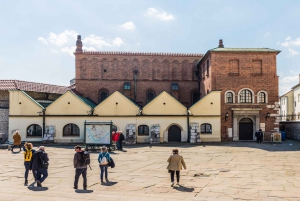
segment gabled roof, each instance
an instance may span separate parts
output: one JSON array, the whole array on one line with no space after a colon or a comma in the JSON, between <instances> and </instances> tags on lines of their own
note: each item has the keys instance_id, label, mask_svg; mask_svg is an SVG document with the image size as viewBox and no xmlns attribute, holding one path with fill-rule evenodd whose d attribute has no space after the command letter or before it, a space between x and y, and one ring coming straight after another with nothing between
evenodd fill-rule
<instances>
[{"instance_id":1,"label":"gabled roof","mask_svg":"<svg viewBox=\"0 0 300 201\"><path fill-rule=\"evenodd\" d=\"M61 86L48 84L39 83L31 82L16 80L0 80L0 90L6 90L4 91L13 90L31 91L38 92L50 93L63 94L70 89L69 88L65 86Z\"/></svg>"},{"instance_id":2,"label":"gabled roof","mask_svg":"<svg viewBox=\"0 0 300 201\"><path fill-rule=\"evenodd\" d=\"M80 96L76 94L72 91L69 91L83 102L88 105L92 108L96 107L96 105L93 101L88 98L81 96Z\"/></svg>"},{"instance_id":3,"label":"gabled roof","mask_svg":"<svg viewBox=\"0 0 300 201\"><path fill-rule=\"evenodd\" d=\"M287 95L289 93L293 91L294 90L291 90L289 91L284 94L280 96L280 98Z\"/></svg>"},{"instance_id":4,"label":"gabled roof","mask_svg":"<svg viewBox=\"0 0 300 201\"><path fill-rule=\"evenodd\" d=\"M21 92L35 103L43 109L45 109L45 107L44 107L38 102L26 93L27 92L22 91Z\"/></svg>"},{"instance_id":5,"label":"gabled roof","mask_svg":"<svg viewBox=\"0 0 300 201\"><path fill-rule=\"evenodd\" d=\"M300 86L300 83L298 83L298 84L292 87L292 89L294 89L299 86Z\"/></svg>"}]
</instances>

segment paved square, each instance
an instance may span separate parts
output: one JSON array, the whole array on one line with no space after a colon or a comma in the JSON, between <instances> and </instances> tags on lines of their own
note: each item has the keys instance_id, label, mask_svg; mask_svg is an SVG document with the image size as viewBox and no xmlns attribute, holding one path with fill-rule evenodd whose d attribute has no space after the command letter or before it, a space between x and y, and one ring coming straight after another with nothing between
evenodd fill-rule
<instances>
[{"instance_id":1,"label":"paved square","mask_svg":"<svg viewBox=\"0 0 300 201\"><path fill-rule=\"evenodd\" d=\"M300 200L300 143L295 141L286 141L281 144L258 144L251 142L238 142L192 145L187 144L150 146L146 145L125 146L126 152L116 152L111 154L117 166L113 169L109 169L110 184L100 185L100 172L97 161L98 153L91 153L91 165L93 170L88 170L88 191L72 189L74 178L74 169L72 165L74 150L69 146L46 147L50 160L49 176L43 184L43 188L34 187L30 189L23 185L24 179L23 153L14 154L6 150L0 150L0 200L39 200L43 201L54 200L145 200L161 201L182 200ZM167 161L171 151L176 146L187 163L187 170L181 171L181 186L172 188L170 184L170 179L166 169ZM82 188L82 177L79 181L79 188ZM34 181L30 172L29 183Z\"/></svg>"}]
</instances>

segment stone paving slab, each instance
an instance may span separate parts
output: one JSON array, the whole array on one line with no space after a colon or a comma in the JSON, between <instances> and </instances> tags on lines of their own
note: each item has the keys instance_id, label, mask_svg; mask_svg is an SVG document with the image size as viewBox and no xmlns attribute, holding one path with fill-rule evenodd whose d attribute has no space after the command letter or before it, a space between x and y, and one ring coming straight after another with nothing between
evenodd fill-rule
<instances>
[{"instance_id":1,"label":"stone paving slab","mask_svg":"<svg viewBox=\"0 0 300 201\"><path fill-rule=\"evenodd\" d=\"M300 143L295 141L286 141L281 144L258 144L251 142L210 143L195 145L184 144L170 145L139 145L125 146L126 152L115 152L111 154L116 164L116 168L108 170L110 183L102 186L100 182L100 171L97 160L99 153L91 153L91 164L92 170L88 170L88 191L78 190L73 190L74 170L72 163L74 151L71 146L46 146L46 150L49 154L50 161L49 176L43 184L43 188L23 186L24 176L23 154L18 152L12 153L4 149L0 149L0 201L9 200L60 200L64 201L75 200L100 200L113 201L118 200L131 201L135 200L156 201L199 200L263 200L269 201L274 200L300 200ZM168 158L173 148L178 148L187 165L187 170L181 170L180 186L171 187L169 175L166 168ZM30 172L29 182L34 183L33 178ZM79 182L79 189L82 184L82 177Z\"/></svg>"}]
</instances>

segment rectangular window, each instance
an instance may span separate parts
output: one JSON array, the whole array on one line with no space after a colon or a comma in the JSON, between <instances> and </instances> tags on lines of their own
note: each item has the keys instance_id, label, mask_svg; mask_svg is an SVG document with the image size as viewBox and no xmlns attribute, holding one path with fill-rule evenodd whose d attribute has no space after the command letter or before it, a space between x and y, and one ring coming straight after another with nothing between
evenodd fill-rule
<instances>
[{"instance_id":1,"label":"rectangular window","mask_svg":"<svg viewBox=\"0 0 300 201\"><path fill-rule=\"evenodd\" d=\"M212 132L212 128L210 124L201 124L201 134L211 134Z\"/></svg>"},{"instance_id":2,"label":"rectangular window","mask_svg":"<svg viewBox=\"0 0 300 201\"><path fill-rule=\"evenodd\" d=\"M239 74L239 60L235 59L233 60L229 60L230 66L230 73L235 74Z\"/></svg>"},{"instance_id":3,"label":"rectangular window","mask_svg":"<svg viewBox=\"0 0 300 201\"><path fill-rule=\"evenodd\" d=\"M131 83L129 82L124 82L124 89L126 90L130 90L131 88Z\"/></svg>"},{"instance_id":4,"label":"rectangular window","mask_svg":"<svg viewBox=\"0 0 300 201\"><path fill-rule=\"evenodd\" d=\"M207 76L209 76L209 68L210 70L209 66L210 68L209 58L207 61Z\"/></svg>"},{"instance_id":5,"label":"rectangular window","mask_svg":"<svg viewBox=\"0 0 300 201\"><path fill-rule=\"evenodd\" d=\"M172 87L173 92L174 91L178 91L179 90L178 83L172 83L171 85Z\"/></svg>"}]
</instances>

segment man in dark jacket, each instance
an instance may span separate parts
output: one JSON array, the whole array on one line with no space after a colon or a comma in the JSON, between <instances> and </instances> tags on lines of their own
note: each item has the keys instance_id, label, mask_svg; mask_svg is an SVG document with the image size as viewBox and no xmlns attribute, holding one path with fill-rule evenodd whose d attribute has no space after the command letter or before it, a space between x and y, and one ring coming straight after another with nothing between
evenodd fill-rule
<instances>
[{"instance_id":1,"label":"man in dark jacket","mask_svg":"<svg viewBox=\"0 0 300 201\"><path fill-rule=\"evenodd\" d=\"M258 129L260 130L256 131L255 135L257 140L257 143L262 143L263 135L262 129Z\"/></svg>"},{"instance_id":2,"label":"man in dark jacket","mask_svg":"<svg viewBox=\"0 0 300 201\"><path fill-rule=\"evenodd\" d=\"M124 135L121 130L120 132L119 130L120 134L118 140L119 146L119 150L123 151L122 144L122 143L125 139Z\"/></svg>"},{"instance_id":3,"label":"man in dark jacket","mask_svg":"<svg viewBox=\"0 0 300 201\"><path fill-rule=\"evenodd\" d=\"M36 182L38 187L42 187L42 184L41 184L48 176L48 167L43 167L43 162L48 162L49 160L47 153L45 152L45 148L44 146L40 146L38 151L33 154L32 157L30 164L29 169L33 171L33 173L35 176Z\"/></svg>"},{"instance_id":4,"label":"man in dark jacket","mask_svg":"<svg viewBox=\"0 0 300 201\"><path fill-rule=\"evenodd\" d=\"M87 188L87 165L80 164L82 160L81 160L83 156L82 155L82 151L80 146L78 145L74 147L74 148L76 152L74 155L73 163L75 170L75 174L74 187L72 188L77 189L78 189L78 183L80 175L82 175L83 179L83 189L86 190Z\"/></svg>"}]
</instances>

